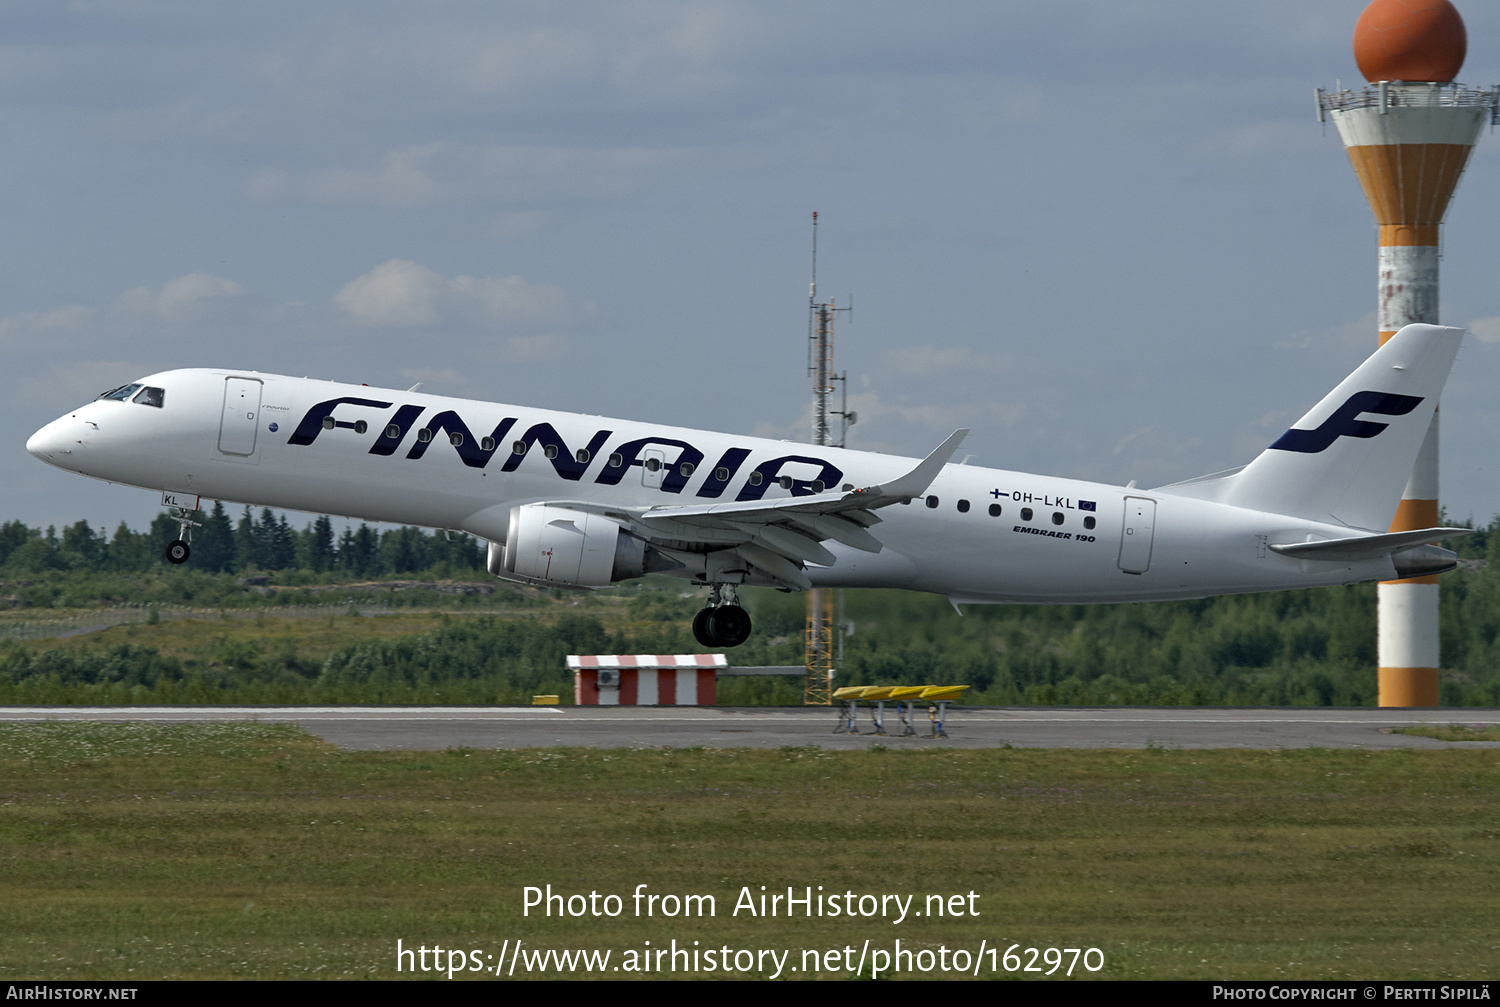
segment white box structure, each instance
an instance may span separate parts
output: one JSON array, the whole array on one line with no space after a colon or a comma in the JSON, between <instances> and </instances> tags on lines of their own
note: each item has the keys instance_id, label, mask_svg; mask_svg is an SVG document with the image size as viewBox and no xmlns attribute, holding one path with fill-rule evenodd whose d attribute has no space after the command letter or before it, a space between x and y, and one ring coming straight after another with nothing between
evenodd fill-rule
<instances>
[{"instance_id":1,"label":"white box structure","mask_svg":"<svg viewBox=\"0 0 1500 1007\"><path fill-rule=\"evenodd\" d=\"M574 674L576 705L618 705L681 706L714 705L716 674L728 666L724 654L647 655L568 655L567 664Z\"/></svg>"}]
</instances>

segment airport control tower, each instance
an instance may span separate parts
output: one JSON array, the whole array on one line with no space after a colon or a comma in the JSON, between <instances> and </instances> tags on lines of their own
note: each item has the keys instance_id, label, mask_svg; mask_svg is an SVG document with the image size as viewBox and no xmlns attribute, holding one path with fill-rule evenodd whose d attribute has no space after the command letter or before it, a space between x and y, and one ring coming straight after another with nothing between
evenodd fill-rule
<instances>
[{"instance_id":1,"label":"airport control tower","mask_svg":"<svg viewBox=\"0 0 1500 1007\"><path fill-rule=\"evenodd\" d=\"M1449 0L1373 0L1358 19L1354 35L1354 56L1369 85L1359 90L1318 91L1318 116L1333 120L1378 223L1378 330L1381 344L1408 322L1438 323L1440 231L1446 208L1483 127L1495 120L1497 92L1468 89L1454 81L1465 59L1467 40L1463 20ZM1380 706L1434 706L1439 704L1439 588L1436 576L1385 582L1379 585L1378 673ZM1390 531L1438 527L1439 420L1435 414Z\"/></svg>"}]
</instances>

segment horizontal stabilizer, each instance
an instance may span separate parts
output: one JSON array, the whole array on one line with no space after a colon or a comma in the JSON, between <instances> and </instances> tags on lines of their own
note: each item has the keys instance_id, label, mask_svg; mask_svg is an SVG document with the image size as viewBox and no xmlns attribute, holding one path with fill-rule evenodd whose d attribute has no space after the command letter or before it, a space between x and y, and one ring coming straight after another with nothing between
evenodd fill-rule
<instances>
[{"instance_id":1,"label":"horizontal stabilizer","mask_svg":"<svg viewBox=\"0 0 1500 1007\"><path fill-rule=\"evenodd\" d=\"M1271 550L1300 560L1320 560L1344 562L1374 559L1444 539L1472 534L1473 528L1430 528L1426 529L1299 543L1270 545Z\"/></svg>"}]
</instances>

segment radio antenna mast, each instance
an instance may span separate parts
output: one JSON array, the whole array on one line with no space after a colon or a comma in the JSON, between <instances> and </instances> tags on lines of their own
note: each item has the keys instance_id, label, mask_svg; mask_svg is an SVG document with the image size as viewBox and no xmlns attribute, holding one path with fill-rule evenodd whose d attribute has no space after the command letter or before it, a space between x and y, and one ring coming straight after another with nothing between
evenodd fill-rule
<instances>
[{"instance_id":1,"label":"radio antenna mast","mask_svg":"<svg viewBox=\"0 0 1500 1007\"><path fill-rule=\"evenodd\" d=\"M852 322L852 294L848 306L839 309L832 299L824 303L818 300L816 267L818 212L812 212L812 251L809 314L807 373L813 378L811 439L814 445L844 447L849 427L858 417L847 409L847 374L834 372L834 319L837 312L849 312ZM809 590L806 631L806 673L804 683L804 705L831 705L835 664L833 635L835 628L835 595L840 618L842 614L842 592L816 588ZM829 408L836 381L843 390L840 408L834 411ZM838 435L834 436L830 423L832 416L839 417Z\"/></svg>"}]
</instances>

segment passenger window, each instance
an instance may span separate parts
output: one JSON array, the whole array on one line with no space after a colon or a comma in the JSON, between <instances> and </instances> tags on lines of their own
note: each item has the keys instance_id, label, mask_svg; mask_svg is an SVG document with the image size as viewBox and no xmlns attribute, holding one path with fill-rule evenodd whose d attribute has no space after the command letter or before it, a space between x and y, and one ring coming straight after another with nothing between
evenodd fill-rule
<instances>
[{"instance_id":1,"label":"passenger window","mask_svg":"<svg viewBox=\"0 0 1500 1007\"><path fill-rule=\"evenodd\" d=\"M792 477L788 476L781 476L778 481L781 488L785 490L789 490L792 489L793 483Z\"/></svg>"},{"instance_id":2,"label":"passenger window","mask_svg":"<svg viewBox=\"0 0 1500 1007\"><path fill-rule=\"evenodd\" d=\"M496 451L497 443L493 437L485 436L481 441L481 449L485 452L491 452Z\"/></svg>"},{"instance_id":3,"label":"passenger window","mask_svg":"<svg viewBox=\"0 0 1500 1007\"><path fill-rule=\"evenodd\" d=\"M335 428L336 422L331 415L325 415L322 420L322 427L326 430L331 430Z\"/></svg>"},{"instance_id":4,"label":"passenger window","mask_svg":"<svg viewBox=\"0 0 1500 1007\"><path fill-rule=\"evenodd\" d=\"M575 459L578 464L587 464L590 460L591 456L589 450L581 448L575 452Z\"/></svg>"},{"instance_id":5,"label":"passenger window","mask_svg":"<svg viewBox=\"0 0 1500 1007\"><path fill-rule=\"evenodd\" d=\"M392 439L398 439L401 435L401 431L399 426L395 424L389 424L384 431L385 437Z\"/></svg>"},{"instance_id":6,"label":"passenger window","mask_svg":"<svg viewBox=\"0 0 1500 1007\"><path fill-rule=\"evenodd\" d=\"M726 482L730 479L730 473L727 467L717 467L714 473L714 477L717 481Z\"/></svg>"},{"instance_id":7,"label":"passenger window","mask_svg":"<svg viewBox=\"0 0 1500 1007\"><path fill-rule=\"evenodd\" d=\"M935 509L939 504L939 498L935 495L931 495L925 498L925 505L930 509Z\"/></svg>"},{"instance_id":8,"label":"passenger window","mask_svg":"<svg viewBox=\"0 0 1500 1007\"><path fill-rule=\"evenodd\" d=\"M820 480L816 480L811 483L811 488L814 493L817 494L824 492L825 488L825 484Z\"/></svg>"},{"instance_id":9,"label":"passenger window","mask_svg":"<svg viewBox=\"0 0 1500 1007\"><path fill-rule=\"evenodd\" d=\"M1032 520L1033 516L1033 510L1028 507L1023 507L1020 512L1022 520L1028 522Z\"/></svg>"},{"instance_id":10,"label":"passenger window","mask_svg":"<svg viewBox=\"0 0 1500 1007\"><path fill-rule=\"evenodd\" d=\"M144 387L133 399L132 402L160 408L164 405L164 389L157 387Z\"/></svg>"},{"instance_id":11,"label":"passenger window","mask_svg":"<svg viewBox=\"0 0 1500 1007\"><path fill-rule=\"evenodd\" d=\"M1055 525L1062 525L1064 522L1064 515L1060 512L1054 512L1052 516L1052 523Z\"/></svg>"},{"instance_id":12,"label":"passenger window","mask_svg":"<svg viewBox=\"0 0 1500 1007\"><path fill-rule=\"evenodd\" d=\"M608 461L609 468L620 468L623 464L623 455L618 452L610 454Z\"/></svg>"},{"instance_id":13,"label":"passenger window","mask_svg":"<svg viewBox=\"0 0 1500 1007\"><path fill-rule=\"evenodd\" d=\"M449 438L451 446L460 447L464 444L464 435L460 432L451 432Z\"/></svg>"},{"instance_id":14,"label":"passenger window","mask_svg":"<svg viewBox=\"0 0 1500 1007\"><path fill-rule=\"evenodd\" d=\"M960 499L957 503L957 510L961 513L967 513L970 509L970 502L965 499Z\"/></svg>"},{"instance_id":15,"label":"passenger window","mask_svg":"<svg viewBox=\"0 0 1500 1007\"><path fill-rule=\"evenodd\" d=\"M429 428L420 428L417 433L417 438L419 442L424 443L430 442L434 436L433 431Z\"/></svg>"},{"instance_id":16,"label":"passenger window","mask_svg":"<svg viewBox=\"0 0 1500 1007\"><path fill-rule=\"evenodd\" d=\"M512 446L512 454L520 456L527 454L528 443L524 440L516 440Z\"/></svg>"},{"instance_id":17,"label":"passenger window","mask_svg":"<svg viewBox=\"0 0 1500 1007\"><path fill-rule=\"evenodd\" d=\"M695 465L690 462L684 462L680 467L680 472L683 477L689 477L695 472Z\"/></svg>"},{"instance_id":18,"label":"passenger window","mask_svg":"<svg viewBox=\"0 0 1500 1007\"><path fill-rule=\"evenodd\" d=\"M555 445L545 445L544 454L547 459L556 459L558 455L558 447Z\"/></svg>"},{"instance_id":19,"label":"passenger window","mask_svg":"<svg viewBox=\"0 0 1500 1007\"><path fill-rule=\"evenodd\" d=\"M747 480L749 485L754 486L758 486L762 484L763 480L763 474L758 471L752 471Z\"/></svg>"},{"instance_id":20,"label":"passenger window","mask_svg":"<svg viewBox=\"0 0 1500 1007\"><path fill-rule=\"evenodd\" d=\"M653 473L662 470L662 460L654 458L647 458L644 464L646 470Z\"/></svg>"},{"instance_id":21,"label":"passenger window","mask_svg":"<svg viewBox=\"0 0 1500 1007\"><path fill-rule=\"evenodd\" d=\"M997 517L1001 516L1002 508L998 503L991 503L988 508L988 512L991 517Z\"/></svg>"},{"instance_id":22,"label":"passenger window","mask_svg":"<svg viewBox=\"0 0 1500 1007\"><path fill-rule=\"evenodd\" d=\"M1088 516L1084 518L1084 527L1089 530L1093 530L1096 526L1096 519L1092 516Z\"/></svg>"}]
</instances>

